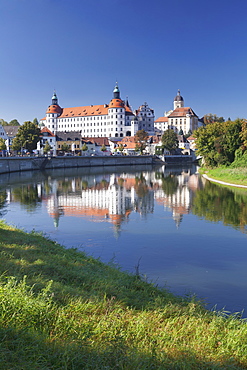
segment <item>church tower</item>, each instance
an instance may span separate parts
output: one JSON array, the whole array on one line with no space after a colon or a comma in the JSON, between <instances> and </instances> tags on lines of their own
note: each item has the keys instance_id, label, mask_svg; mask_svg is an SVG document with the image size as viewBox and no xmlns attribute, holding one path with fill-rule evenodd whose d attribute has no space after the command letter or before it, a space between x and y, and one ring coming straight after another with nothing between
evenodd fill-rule
<instances>
[{"instance_id":1,"label":"church tower","mask_svg":"<svg viewBox=\"0 0 247 370\"><path fill-rule=\"evenodd\" d=\"M175 98L174 99L174 111L176 108L180 108L184 107L184 100L182 96L180 94L180 90L178 90L178 92Z\"/></svg>"}]
</instances>

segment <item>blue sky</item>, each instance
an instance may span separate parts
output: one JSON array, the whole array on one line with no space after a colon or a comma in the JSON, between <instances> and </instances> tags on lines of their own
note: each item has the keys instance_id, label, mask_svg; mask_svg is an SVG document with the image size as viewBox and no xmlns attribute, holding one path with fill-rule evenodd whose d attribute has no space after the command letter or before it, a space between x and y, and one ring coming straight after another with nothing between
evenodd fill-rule
<instances>
[{"instance_id":1,"label":"blue sky","mask_svg":"<svg viewBox=\"0 0 247 370\"><path fill-rule=\"evenodd\" d=\"M46 109L51 102L51 97L55 88L61 107L68 107L109 103L117 79L123 100L128 96L130 104L134 110L146 101L155 111L156 118L162 116L165 111L172 108L173 99L180 88L186 106L190 106L199 117L209 112L227 118L247 118L247 0L228 1L216 0L155 0L151 1L127 0L0 0L0 55L0 117L8 121L16 118L21 124L25 121L44 117Z\"/></svg>"}]
</instances>

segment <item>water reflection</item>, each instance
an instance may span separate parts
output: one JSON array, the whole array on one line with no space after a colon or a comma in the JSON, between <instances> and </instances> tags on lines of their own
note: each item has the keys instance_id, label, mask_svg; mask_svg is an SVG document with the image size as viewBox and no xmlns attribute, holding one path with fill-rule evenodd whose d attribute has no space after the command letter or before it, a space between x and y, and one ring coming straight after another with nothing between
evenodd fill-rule
<instances>
[{"instance_id":1,"label":"water reflection","mask_svg":"<svg viewBox=\"0 0 247 370\"><path fill-rule=\"evenodd\" d=\"M196 192L195 196L193 200L192 213L196 215L212 222L217 222L221 221L226 225L230 225L244 232L247 231L246 227L247 221L247 194L246 190L237 189L233 188L231 189L219 186L215 184L211 183L207 181L202 189Z\"/></svg>"},{"instance_id":2,"label":"water reflection","mask_svg":"<svg viewBox=\"0 0 247 370\"><path fill-rule=\"evenodd\" d=\"M7 194L6 190L2 190L2 192L0 189L0 217L3 217L6 212L7 198Z\"/></svg>"},{"instance_id":3,"label":"water reflection","mask_svg":"<svg viewBox=\"0 0 247 370\"><path fill-rule=\"evenodd\" d=\"M101 221L110 222L114 225L117 235L121 229L121 224L128 221L130 213L137 212L144 218L154 212L154 203L163 204L165 208L171 210L173 219L178 228L184 215L191 213L212 222L222 222L246 232L247 216L247 192L239 190L221 187L204 180L197 174L196 167L174 170L170 170L164 167L160 167L150 170L150 168L142 170L136 169L126 172L121 169L112 173L111 171L105 172L88 173L83 170L79 170L70 175L69 170L65 172L54 171L50 173L39 173L37 177L31 172L22 185L13 185L0 192L0 216L3 216L6 202L18 202L29 212L35 211L40 206L42 202L46 204L47 211L54 221L54 226L58 229L60 218L64 216L86 217L93 221Z\"/></svg>"}]
</instances>

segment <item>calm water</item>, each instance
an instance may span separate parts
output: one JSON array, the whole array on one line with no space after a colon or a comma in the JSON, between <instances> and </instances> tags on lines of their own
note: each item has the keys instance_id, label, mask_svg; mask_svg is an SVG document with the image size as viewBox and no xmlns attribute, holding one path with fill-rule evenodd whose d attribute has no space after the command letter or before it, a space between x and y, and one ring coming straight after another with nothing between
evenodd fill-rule
<instances>
[{"instance_id":1,"label":"calm water","mask_svg":"<svg viewBox=\"0 0 247 370\"><path fill-rule=\"evenodd\" d=\"M160 286L166 286L173 292L179 294L195 294L204 300L208 308L215 307L233 312L245 310L244 316L247 317L247 191L222 188L200 178L196 172L196 168L178 169L144 167L134 168L119 167L104 170L100 168L56 171L41 173L37 172L5 175L0 175L0 216L9 223L29 231L33 230L42 231L53 239L68 247L75 247L105 262L113 262L123 269L134 273L138 271L149 280Z\"/></svg>"}]
</instances>

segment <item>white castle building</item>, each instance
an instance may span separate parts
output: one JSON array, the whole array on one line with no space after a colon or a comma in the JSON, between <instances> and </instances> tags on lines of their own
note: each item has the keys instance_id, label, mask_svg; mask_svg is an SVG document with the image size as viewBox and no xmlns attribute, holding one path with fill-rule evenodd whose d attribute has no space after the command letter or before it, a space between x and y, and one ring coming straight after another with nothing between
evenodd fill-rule
<instances>
[{"instance_id":1,"label":"white castle building","mask_svg":"<svg viewBox=\"0 0 247 370\"><path fill-rule=\"evenodd\" d=\"M47 109L45 118L40 120L40 127L46 127L54 134L64 131L68 132L80 130L82 137L116 137L134 136L138 130L143 129L150 135L154 135L154 111L148 107L147 103L145 103L139 107L139 109L133 112L129 105L128 100L124 101L120 98L120 91L117 83L113 91L113 97L109 104L84 106L69 108L61 108L58 103L58 99L55 91L52 97L52 103Z\"/></svg>"},{"instance_id":2,"label":"white castle building","mask_svg":"<svg viewBox=\"0 0 247 370\"><path fill-rule=\"evenodd\" d=\"M182 130L184 135L192 132L198 128L200 124L198 117L193 110L189 107L184 107L184 100L180 93L179 89L178 92L174 99L173 104L173 110L169 111L170 112L165 112L163 117L159 117L154 123L154 128L155 126L156 131L162 133L168 129L173 129L177 134Z\"/></svg>"}]
</instances>

